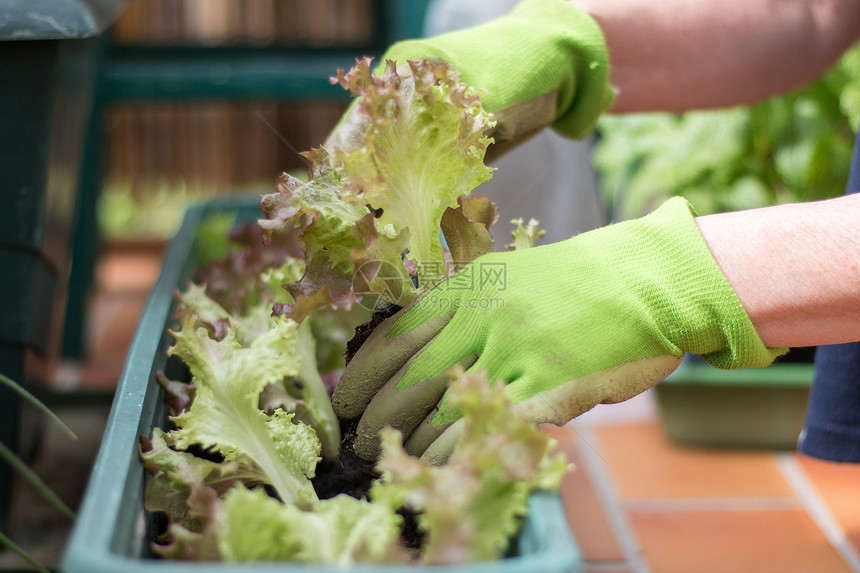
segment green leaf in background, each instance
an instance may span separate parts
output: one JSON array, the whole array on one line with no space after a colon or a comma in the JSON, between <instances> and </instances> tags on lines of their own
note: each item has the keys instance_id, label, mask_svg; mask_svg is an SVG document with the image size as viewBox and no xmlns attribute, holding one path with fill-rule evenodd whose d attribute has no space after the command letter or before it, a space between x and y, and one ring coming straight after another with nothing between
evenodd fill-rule
<instances>
[{"instance_id":1,"label":"green leaf in background","mask_svg":"<svg viewBox=\"0 0 860 573\"><path fill-rule=\"evenodd\" d=\"M679 195L686 197L700 214L747 209L782 203L822 199L842 194L847 180L856 128L860 117L860 48L860 44L853 48L821 79L801 89L754 106L673 114L658 113L603 117L598 126L599 138L595 145L593 158L613 221L638 217L652 210L669 197Z\"/></svg>"},{"instance_id":2,"label":"green leaf in background","mask_svg":"<svg viewBox=\"0 0 860 573\"><path fill-rule=\"evenodd\" d=\"M231 246L230 231L236 223L234 214L227 212L217 212L208 216L199 226L197 232L197 243L199 251L198 255L199 259L198 266L203 267L213 261L223 260L228 256Z\"/></svg>"}]
</instances>

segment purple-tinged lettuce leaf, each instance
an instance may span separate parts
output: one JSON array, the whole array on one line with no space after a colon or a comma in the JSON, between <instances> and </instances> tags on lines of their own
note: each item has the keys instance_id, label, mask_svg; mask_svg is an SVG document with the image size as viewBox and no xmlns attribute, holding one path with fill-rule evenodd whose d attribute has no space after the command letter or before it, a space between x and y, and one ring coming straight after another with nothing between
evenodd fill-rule
<instances>
[{"instance_id":1,"label":"purple-tinged lettuce leaf","mask_svg":"<svg viewBox=\"0 0 860 573\"><path fill-rule=\"evenodd\" d=\"M203 525L201 531L193 531L178 523L170 524L165 534L161 536L157 543L152 544L153 553L165 559L171 559L195 561L217 561L220 557L216 539L211 532L212 526L216 521L221 512L221 503L217 490L199 483L193 486L187 500L189 520Z\"/></svg>"},{"instance_id":2,"label":"purple-tinged lettuce leaf","mask_svg":"<svg viewBox=\"0 0 860 573\"><path fill-rule=\"evenodd\" d=\"M304 274L298 282L287 282L283 286L294 301L290 303L275 302L273 311L276 315L288 317L300 323L315 311L321 308L328 307L340 310L350 310L356 302L351 273L347 273L319 262L310 262L307 267Z\"/></svg>"},{"instance_id":3,"label":"purple-tinged lettuce leaf","mask_svg":"<svg viewBox=\"0 0 860 573\"><path fill-rule=\"evenodd\" d=\"M352 232L352 227L369 212L365 202L357 193L343 192L344 177L332 167L326 149L318 148L302 154L308 159L309 179L305 182L288 174L282 174L275 193L264 195L261 199L260 208L266 218L257 221L268 239L276 231L290 224L298 231L301 240L305 245L305 256L308 262L333 268L347 274L351 273L351 250L364 247Z\"/></svg>"},{"instance_id":4,"label":"purple-tinged lettuce leaf","mask_svg":"<svg viewBox=\"0 0 860 573\"><path fill-rule=\"evenodd\" d=\"M362 296L404 306L451 273L439 234L444 212L459 208L458 199L491 177L492 169L485 166L482 158L492 140L484 135L493 125L492 117L480 107L479 92L460 82L446 65L423 60L407 62L401 75L389 61L379 78L370 72L370 59L363 59L348 74L340 70L335 81L351 91L356 100L353 109L365 129L350 149L320 148L308 151L309 177L305 183L289 175L282 176L275 193L263 196L260 207L265 217L258 222L267 234L291 224L299 232L308 266L300 282L286 285L295 303L280 305L278 311L299 321L320 307L349 308ZM473 233L458 243L469 256L487 249L485 236ZM464 244L475 235L480 245Z\"/></svg>"},{"instance_id":5,"label":"purple-tinged lettuce leaf","mask_svg":"<svg viewBox=\"0 0 860 573\"><path fill-rule=\"evenodd\" d=\"M334 159L339 171L345 174L345 192L361 193L363 198L379 215L375 223L390 238L409 229L408 257L418 268L419 292L432 287L436 277L422 281L421 270L444 265L445 260L439 233L441 219L446 209L457 208L457 197L468 194L481 183L492 178L492 169L483 164L486 148L493 141L484 134L494 125L490 114L481 108L479 92L462 83L445 64L426 60L408 61L400 74L394 61L386 61L381 77L371 74L370 59L360 60L347 74L340 70L336 81L357 98L357 113L370 118L359 145L346 149L334 149Z\"/></svg>"},{"instance_id":6,"label":"purple-tinged lettuce leaf","mask_svg":"<svg viewBox=\"0 0 860 573\"><path fill-rule=\"evenodd\" d=\"M442 231L450 252L453 266L455 272L481 255L492 252L494 247L494 242L490 233L490 228L498 218L498 208L490 199L483 197L470 196L458 198L458 209L447 209L443 215L441 222Z\"/></svg>"},{"instance_id":7,"label":"purple-tinged lettuce leaf","mask_svg":"<svg viewBox=\"0 0 860 573\"><path fill-rule=\"evenodd\" d=\"M343 176L335 170L325 149L319 148L307 153L310 174L307 183L287 174L283 175L275 193L263 196L260 207L266 218L259 221L260 226L270 233L290 223L299 231L308 264L301 280L285 283L284 288L291 294L292 302L275 304L277 312L300 322L321 307L350 310L362 295L374 292L376 272L381 264L386 275L397 274L400 284L411 280L402 263L402 256L407 247L405 234L397 235L377 224L375 214L368 206L361 194L346 190Z\"/></svg>"},{"instance_id":8,"label":"purple-tinged lettuce leaf","mask_svg":"<svg viewBox=\"0 0 860 573\"><path fill-rule=\"evenodd\" d=\"M273 293L261 275L265 270L292 265L300 265L303 256L302 245L298 241L298 231L289 225L275 233L265 245L263 231L254 223L235 227L230 234L230 240L226 255L221 258L212 259L216 254L220 254L224 249L216 249L196 272L194 282L206 285L207 294L233 314L242 314L249 307L265 302L270 302Z\"/></svg>"},{"instance_id":9,"label":"purple-tinged lettuce leaf","mask_svg":"<svg viewBox=\"0 0 860 573\"><path fill-rule=\"evenodd\" d=\"M169 379L162 371L156 372L156 381L162 388L165 394L164 401L173 415L186 411L190 406L193 401L196 389L193 383L173 380Z\"/></svg>"}]
</instances>

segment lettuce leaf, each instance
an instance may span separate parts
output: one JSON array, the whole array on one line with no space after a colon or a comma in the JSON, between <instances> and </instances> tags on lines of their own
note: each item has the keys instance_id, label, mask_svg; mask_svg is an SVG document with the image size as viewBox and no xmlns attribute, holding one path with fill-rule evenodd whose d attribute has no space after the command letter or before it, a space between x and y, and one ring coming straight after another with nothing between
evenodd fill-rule
<instances>
[{"instance_id":1,"label":"lettuce leaf","mask_svg":"<svg viewBox=\"0 0 860 573\"><path fill-rule=\"evenodd\" d=\"M555 489L569 467L563 454L551 455L556 444L535 425L516 416L501 384L493 388L481 371L467 375L459 368L453 374L449 400L462 411L458 440L446 465L434 466L405 452L399 433L389 428L382 432L383 452L378 467L383 477L371 487L369 500L340 495L325 500L313 499L301 503L273 498L262 488L247 489L256 481L272 483L267 472L257 470L248 457L228 452L227 460L220 463L190 458L188 453L175 450L182 445L176 433L155 432L151 445L142 454L148 469L156 473L148 492L148 508L168 511L172 522L160 544L155 546L156 553L168 558L240 562L285 561L347 566L359 563L415 563L442 565L498 559L505 553L526 512L528 494L537 489ZM417 523L425 535L418 553L404 547L400 535L403 507L417 515ZM275 437L276 449L285 456L301 456L295 451L287 451L290 438Z\"/></svg>"},{"instance_id":2,"label":"lettuce leaf","mask_svg":"<svg viewBox=\"0 0 860 573\"><path fill-rule=\"evenodd\" d=\"M534 424L515 415L502 385L491 386L482 372L467 374L460 368L454 370L449 396L450 403L462 410L458 439L446 464L436 467L404 452L401 434L390 427L381 431L382 453L378 466L383 478L371 490L372 500L384 500L389 505L402 503L418 513L418 523L427 536L421 559L422 563L437 565L498 559L518 530L522 517L526 514L528 494L537 489L558 489L562 477L569 467L563 454L551 455L556 444Z\"/></svg>"},{"instance_id":3,"label":"lettuce leaf","mask_svg":"<svg viewBox=\"0 0 860 573\"><path fill-rule=\"evenodd\" d=\"M311 483L320 451L320 443L314 431L306 425L292 423L293 414L279 410L269 416L259 408L260 393L268 385L299 374L301 366L295 356L295 332L298 325L290 319L277 319L270 330L245 347L239 344L237 327L230 325L223 340L213 340L206 328L198 324L196 317L188 315L179 331L171 331L177 343L168 350L169 354L179 356L189 367L196 390L195 398L188 410L171 418L179 428L170 433L178 449L186 449L194 445L218 451L230 460L245 454L258 465L283 501L293 503L307 503L317 498Z\"/></svg>"},{"instance_id":4,"label":"lettuce leaf","mask_svg":"<svg viewBox=\"0 0 860 573\"><path fill-rule=\"evenodd\" d=\"M319 148L301 154L308 160L308 180L305 182L289 174L282 174L275 193L265 195L261 198L260 209L267 217L258 221L265 234L265 240L270 242L273 232L293 223L301 234L301 240L311 248L305 251L308 263L321 263L329 267L347 272L351 270L351 250L362 246L360 240L352 232L353 226L370 212L358 193L342 192L345 184L344 176L332 168L326 150Z\"/></svg>"},{"instance_id":5,"label":"lettuce leaf","mask_svg":"<svg viewBox=\"0 0 860 573\"><path fill-rule=\"evenodd\" d=\"M451 257L451 269L455 272L478 257L493 250L494 242L490 233L490 228L498 218L498 208L489 198L471 196L467 197L461 196L458 200L458 209L447 209L443 215L441 222L441 226Z\"/></svg>"},{"instance_id":6,"label":"lettuce leaf","mask_svg":"<svg viewBox=\"0 0 860 573\"><path fill-rule=\"evenodd\" d=\"M189 498L193 488L201 484L211 488L221 496L238 483L250 486L266 482L267 478L253 462L246 457L240 457L229 461L217 462L196 456L191 453L172 449L173 437L155 427L151 440L141 436L140 455L145 467L153 476L147 483L144 508L148 511L163 512L171 523L178 523L190 531L202 531L204 523L200 516L190 511Z\"/></svg>"},{"instance_id":7,"label":"lettuce leaf","mask_svg":"<svg viewBox=\"0 0 860 573\"><path fill-rule=\"evenodd\" d=\"M512 242L507 246L507 250L520 250L534 247L538 239L542 238L547 232L539 228L539 223L535 218L530 219L528 223L524 225L522 218L512 219L511 223L516 227L511 233L512 238Z\"/></svg>"},{"instance_id":8,"label":"lettuce leaf","mask_svg":"<svg viewBox=\"0 0 860 573\"><path fill-rule=\"evenodd\" d=\"M232 314L244 314L250 307L269 302L282 288L273 289L262 273L268 270L282 268L290 273L289 281L300 277L304 269L303 252L297 238L299 233L290 226L286 226L273 235L268 236L268 241L264 244L264 233L256 223L247 223L235 227L229 232L227 245L212 240L212 231L198 235L201 264L194 277L194 282L206 286L206 293ZM220 217L213 215L204 222L204 228L213 225L217 228Z\"/></svg>"},{"instance_id":9,"label":"lettuce leaf","mask_svg":"<svg viewBox=\"0 0 860 573\"><path fill-rule=\"evenodd\" d=\"M469 194L475 187L491 178L493 170L483 164L483 157L492 139L484 135L494 124L490 114L480 107L480 93L459 81L446 65L425 60L405 62L408 69L401 76L394 61L387 60L381 78L371 74L369 59L364 59L346 74L339 72L338 83L358 98L358 111L372 119L359 145L347 150L335 149L335 159L339 170L347 174L346 190L360 191L368 204L381 212L376 222L377 227L391 229L388 234L398 235L408 228L410 235L407 256L417 267L419 289L429 288L438 280L434 277L423 280L421 269L445 263L439 232L442 217L447 208L456 209L458 196Z\"/></svg>"},{"instance_id":10,"label":"lettuce leaf","mask_svg":"<svg viewBox=\"0 0 860 573\"><path fill-rule=\"evenodd\" d=\"M180 559L198 561L217 561L220 557L216 539L212 532L221 510L220 498L218 492L198 481L191 489L187 499L188 513L195 522L203 524L200 531L194 531L179 523L171 523L166 531L159 539L160 543L152 544L153 553L166 559Z\"/></svg>"},{"instance_id":11,"label":"lettuce leaf","mask_svg":"<svg viewBox=\"0 0 860 573\"><path fill-rule=\"evenodd\" d=\"M398 544L401 518L390 507L341 495L315 503L310 510L304 510L295 505L283 504L259 488L236 487L219 497L212 488L197 486L189 497L190 511L206 524L198 532L174 523L168 530L166 542L155 547L159 555L175 559L214 560L230 562L259 562L282 561L344 566L360 563L405 563L410 557Z\"/></svg>"},{"instance_id":12,"label":"lettuce leaf","mask_svg":"<svg viewBox=\"0 0 860 573\"><path fill-rule=\"evenodd\" d=\"M401 510L417 513L418 525L426 534L420 560L428 565L499 559L518 529L531 490L557 487L567 465L562 456L550 457L552 443L537 427L516 417L501 388L492 388L482 373L455 372L449 399L462 411L459 439L446 465L434 466L406 454L395 431L383 433L384 452L378 468L384 477L371 488L370 501L341 495L320 501L311 485L321 455L338 451L336 418L329 429L323 410L331 408L316 362L332 352L317 345L312 334L326 332L327 313L353 308L363 297L404 306L470 261L494 249L489 231L499 212L489 199L467 197L475 187L492 176L483 162L493 118L480 107L479 93L462 83L446 65L430 61L386 62L376 77L367 58L334 80L357 97L353 108L366 128L355 146L306 152L310 170L307 182L284 174L275 192L262 197L257 231L270 246L286 234L290 249L301 244L303 252L228 249L228 259L210 262L197 286L180 295L181 324L169 353L183 359L192 374L191 385L171 392L180 411L172 417L176 430L156 433L140 454L151 473L148 508L168 513L171 523L156 553L164 556L202 560L251 561L285 560L346 566L359 562L404 562L412 559L400 540ZM529 246L538 235L535 225L519 226L515 241ZM192 456L191 447L220 454L221 463ZM224 254L223 244L211 256Z\"/></svg>"},{"instance_id":13,"label":"lettuce leaf","mask_svg":"<svg viewBox=\"0 0 860 573\"><path fill-rule=\"evenodd\" d=\"M223 514L217 525L217 543L222 560L234 562L287 561L346 566L359 562L389 563L406 561L407 555L398 547L400 517L388 507L343 495L317 502L312 511L305 511L293 505L282 504L259 489L234 488L223 499Z\"/></svg>"},{"instance_id":14,"label":"lettuce leaf","mask_svg":"<svg viewBox=\"0 0 860 573\"><path fill-rule=\"evenodd\" d=\"M296 413L296 420L313 427L322 444L322 456L328 459L335 459L338 453L341 437L339 422L331 406L327 388L317 367L316 341L311 329L311 321L305 321L294 332L295 343L292 347L292 357L298 365L298 374L285 376L282 380L272 383L283 390L284 399L278 404L285 410ZM179 318L189 317L208 327L213 338L217 340L223 339L233 326L238 343L245 348L251 347L256 340L266 335L280 319L272 318L272 304L261 303L247 309L245 314L238 315L230 313L218 303L210 298L203 286L191 284L185 291L177 294ZM283 269L269 270L279 279L285 275ZM268 400L270 405L264 409L271 410L272 401Z\"/></svg>"},{"instance_id":15,"label":"lettuce leaf","mask_svg":"<svg viewBox=\"0 0 860 573\"><path fill-rule=\"evenodd\" d=\"M334 147L330 154L324 147L308 152L309 174L307 182L283 174L275 193L263 196L260 207L266 217L258 222L267 234L290 225L300 233L308 265L302 280L286 286L296 303L282 307L284 314L300 321L320 307L350 308L364 295L387 303L405 306L436 283L454 273L443 247L440 232L447 211L464 210L457 200L491 177L493 170L482 163L490 138L484 135L494 124L490 114L481 108L479 92L462 83L445 64L423 60L406 62L400 72L393 61L387 61L380 76L372 75L369 58L359 61L347 74L341 69L334 80L356 97L354 108L365 128L357 145L347 149ZM481 231L459 235L458 245L471 258L492 250L492 241ZM453 216L453 225L460 229L462 221Z\"/></svg>"}]
</instances>

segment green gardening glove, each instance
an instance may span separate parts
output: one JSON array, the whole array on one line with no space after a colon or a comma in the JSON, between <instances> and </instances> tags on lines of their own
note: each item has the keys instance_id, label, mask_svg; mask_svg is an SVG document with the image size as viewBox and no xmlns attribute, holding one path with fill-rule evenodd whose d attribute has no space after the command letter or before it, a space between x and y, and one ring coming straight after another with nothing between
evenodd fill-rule
<instances>
[{"instance_id":1,"label":"green gardening glove","mask_svg":"<svg viewBox=\"0 0 860 573\"><path fill-rule=\"evenodd\" d=\"M497 123L493 133L495 153L512 146L550 125L563 135L582 139L591 133L599 115L609 107L615 96L609 84L609 67L606 46L601 30L591 17L565 0L524 0L509 14L482 25L425 39L409 40L392 45L382 58L396 61L402 76L408 74L407 60L436 59L444 61L459 72L461 80L472 87L485 90L481 97L483 108L492 113ZM328 138L325 147L347 150L355 146L367 120L352 109Z\"/></svg>"},{"instance_id":2,"label":"green gardening glove","mask_svg":"<svg viewBox=\"0 0 860 573\"><path fill-rule=\"evenodd\" d=\"M611 225L548 246L484 255L379 326L350 361L333 395L333 407L341 419L360 418L354 448L361 457L372 460L378 453L378 430L387 424L402 430L408 451L437 463L446 457L456 436L456 427L446 429L459 415L445 404L446 370L458 363L467 369L484 369L492 382L504 382L515 405L530 421L563 424L597 404L624 401L658 383L678 366L685 352L700 354L710 363L721 368L762 367L786 350L765 348L738 299L708 250L686 201L676 197L645 218Z\"/></svg>"}]
</instances>

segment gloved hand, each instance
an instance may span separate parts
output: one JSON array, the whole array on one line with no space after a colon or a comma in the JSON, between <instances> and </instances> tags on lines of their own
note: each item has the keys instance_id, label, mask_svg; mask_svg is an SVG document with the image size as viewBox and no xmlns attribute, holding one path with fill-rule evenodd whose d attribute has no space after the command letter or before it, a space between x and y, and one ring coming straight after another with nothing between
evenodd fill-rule
<instances>
[{"instance_id":1,"label":"gloved hand","mask_svg":"<svg viewBox=\"0 0 860 573\"><path fill-rule=\"evenodd\" d=\"M445 459L456 435L455 427L438 437L459 415L445 405L446 369L458 363L469 369L484 368L491 382L503 381L517 408L531 421L563 424L597 404L624 401L659 382L679 365L684 352L700 354L710 363L721 368L758 367L767 365L784 350L764 347L743 307L714 260L684 199L676 198L644 218L603 227L555 244L482 256L413 304L379 325L349 363L335 391L332 404L339 417L350 420L360 416L354 448L362 458L373 459L378 455L378 429L388 424L403 431L407 451L435 462Z\"/></svg>"},{"instance_id":2,"label":"gloved hand","mask_svg":"<svg viewBox=\"0 0 860 573\"><path fill-rule=\"evenodd\" d=\"M380 67L386 59L397 61L400 75L409 74L405 60L440 59L459 72L461 80L472 87L487 90L481 97L483 108L492 113L497 123L492 136L496 142L489 150L497 154L551 125L560 133L573 138L582 138L590 134L599 116L613 101L614 93L609 84L609 66L605 42L601 30L591 17L565 0L524 0L509 14L482 25L425 39L403 41L392 45L384 55ZM356 145L368 119L359 115L353 105L324 144L330 151L334 146L347 151Z\"/></svg>"}]
</instances>

